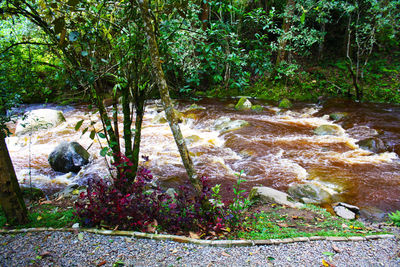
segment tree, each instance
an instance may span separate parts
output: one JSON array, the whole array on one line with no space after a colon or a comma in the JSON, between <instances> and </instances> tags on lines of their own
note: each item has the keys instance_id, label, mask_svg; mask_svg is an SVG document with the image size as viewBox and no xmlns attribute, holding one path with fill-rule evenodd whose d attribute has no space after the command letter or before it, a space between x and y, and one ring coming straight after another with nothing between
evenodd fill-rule
<instances>
[{"instance_id":1,"label":"tree","mask_svg":"<svg viewBox=\"0 0 400 267\"><path fill-rule=\"evenodd\" d=\"M0 92L2 96L0 99L0 204L5 214L8 223L12 225L17 224L23 224L28 221L26 208L18 182L7 147L5 141L6 134L8 131L5 124L9 119L6 114L7 108L11 107L13 96L10 92L4 91L0 87Z\"/></svg>"},{"instance_id":2,"label":"tree","mask_svg":"<svg viewBox=\"0 0 400 267\"><path fill-rule=\"evenodd\" d=\"M146 34L151 58L152 72L156 81L167 118L177 146L179 151L185 168L189 177L189 180L197 192L197 193L201 193L201 184L199 180L182 134L171 101L167 84L162 67L156 37L154 30L154 24L152 18L150 6L148 0L140 0L138 3L144 23L143 25L145 34Z\"/></svg>"}]
</instances>

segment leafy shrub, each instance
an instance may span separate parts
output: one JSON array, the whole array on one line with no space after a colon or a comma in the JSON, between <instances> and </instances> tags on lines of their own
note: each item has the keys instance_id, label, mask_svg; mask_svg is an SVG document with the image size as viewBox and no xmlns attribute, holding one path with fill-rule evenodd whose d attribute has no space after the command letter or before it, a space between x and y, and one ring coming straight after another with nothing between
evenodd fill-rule
<instances>
[{"instance_id":1,"label":"leafy shrub","mask_svg":"<svg viewBox=\"0 0 400 267\"><path fill-rule=\"evenodd\" d=\"M397 211L387 215L389 216L389 217L396 226L400 227L400 210L397 210Z\"/></svg>"},{"instance_id":2,"label":"leafy shrub","mask_svg":"<svg viewBox=\"0 0 400 267\"><path fill-rule=\"evenodd\" d=\"M238 225L238 214L239 210L235 204L235 216L231 216L229 206L209 200L215 195L209 185L205 176L200 179L203 186L201 194L195 196L188 187L181 186L177 193L171 196L162 191L159 187L151 187L152 176L149 170L142 167L138 170L136 178L132 184L126 179L129 175L131 163L124 155L119 155L119 161L114 164L120 175L109 182L102 180L90 181L86 193L81 193L79 200L75 203L76 215L80 218L83 225L91 227L95 226L116 227L123 229L146 231L153 231L157 228L173 233L179 233L193 231L208 235L216 235L221 233L229 227L234 227Z\"/></svg>"}]
</instances>

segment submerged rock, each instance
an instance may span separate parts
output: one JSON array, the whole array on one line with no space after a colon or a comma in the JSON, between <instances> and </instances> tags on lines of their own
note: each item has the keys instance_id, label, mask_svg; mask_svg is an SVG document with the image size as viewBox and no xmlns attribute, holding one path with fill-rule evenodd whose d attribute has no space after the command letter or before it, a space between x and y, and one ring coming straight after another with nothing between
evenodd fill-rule
<instances>
[{"instance_id":1,"label":"submerged rock","mask_svg":"<svg viewBox=\"0 0 400 267\"><path fill-rule=\"evenodd\" d=\"M292 107L293 106L290 100L286 98L282 99L279 103L278 107L282 109L288 109Z\"/></svg>"},{"instance_id":2,"label":"submerged rock","mask_svg":"<svg viewBox=\"0 0 400 267\"><path fill-rule=\"evenodd\" d=\"M252 111L258 112L262 112L263 111L263 107L260 105L253 105L251 108Z\"/></svg>"},{"instance_id":3,"label":"submerged rock","mask_svg":"<svg viewBox=\"0 0 400 267\"><path fill-rule=\"evenodd\" d=\"M75 142L63 142L59 144L49 156L48 160L53 170L65 173L72 172L80 172L81 167L89 163L89 159L90 155L79 143Z\"/></svg>"},{"instance_id":4,"label":"submerged rock","mask_svg":"<svg viewBox=\"0 0 400 267\"><path fill-rule=\"evenodd\" d=\"M231 120L230 118L226 117L221 117L214 122L214 129L220 132L221 134L224 133L231 131L237 130L249 125L250 124L246 121L242 120Z\"/></svg>"},{"instance_id":5,"label":"submerged rock","mask_svg":"<svg viewBox=\"0 0 400 267\"><path fill-rule=\"evenodd\" d=\"M201 139L202 138L197 135L192 135L185 138L185 140L186 144L188 145L192 144L201 140Z\"/></svg>"},{"instance_id":6,"label":"submerged rock","mask_svg":"<svg viewBox=\"0 0 400 267\"><path fill-rule=\"evenodd\" d=\"M326 125L322 125L318 127L314 130L314 133L317 135L335 135L337 136L343 134L343 130L340 126L336 125L332 125L328 124Z\"/></svg>"},{"instance_id":7,"label":"submerged rock","mask_svg":"<svg viewBox=\"0 0 400 267\"><path fill-rule=\"evenodd\" d=\"M165 111L161 111L152 119L152 123L157 124L162 124L167 123L167 121ZM181 112L175 109L174 108L174 112L176 117L178 121L178 123L182 123L184 120L184 114Z\"/></svg>"},{"instance_id":8,"label":"submerged rock","mask_svg":"<svg viewBox=\"0 0 400 267\"><path fill-rule=\"evenodd\" d=\"M293 198L300 199L302 202L307 203L314 203L316 204L329 202L332 196L328 191L321 187L315 184L309 183L305 184L296 184L289 187L288 192Z\"/></svg>"},{"instance_id":9,"label":"submerged rock","mask_svg":"<svg viewBox=\"0 0 400 267\"><path fill-rule=\"evenodd\" d=\"M359 145L359 147L363 149L368 150L375 153L382 153L388 150L385 144L381 139L374 137L373 138L369 138L362 140L359 141L355 144Z\"/></svg>"},{"instance_id":10,"label":"submerged rock","mask_svg":"<svg viewBox=\"0 0 400 267\"><path fill-rule=\"evenodd\" d=\"M348 113L346 112L335 112L337 113L333 113L329 115L330 119L335 120L335 121L340 120L348 116Z\"/></svg>"},{"instance_id":11,"label":"submerged rock","mask_svg":"<svg viewBox=\"0 0 400 267\"><path fill-rule=\"evenodd\" d=\"M43 129L47 129L58 126L61 123L66 121L62 111L49 109L38 109L25 113L22 119L18 120L16 128L15 133L18 136Z\"/></svg>"},{"instance_id":12,"label":"submerged rock","mask_svg":"<svg viewBox=\"0 0 400 267\"><path fill-rule=\"evenodd\" d=\"M235 104L235 109L238 110L248 110L252 108L252 103L245 97L241 97L236 105Z\"/></svg>"},{"instance_id":13,"label":"submerged rock","mask_svg":"<svg viewBox=\"0 0 400 267\"><path fill-rule=\"evenodd\" d=\"M303 204L295 201L292 197L285 193L274 189L273 188L262 186L264 187L253 187L250 192L249 197L250 200L254 200L258 201L262 203L271 203L271 202L280 204L288 206L292 208L299 208L303 207Z\"/></svg>"},{"instance_id":14,"label":"submerged rock","mask_svg":"<svg viewBox=\"0 0 400 267\"><path fill-rule=\"evenodd\" d=\"M79 186L79 185L74 183L69 185L64 189L63 190L58 192L54 195L56 199L57 198L70 198L73 200L77 200L81 192L86 192L87 187L85 186Z\"/></svg>"}]
</instances>

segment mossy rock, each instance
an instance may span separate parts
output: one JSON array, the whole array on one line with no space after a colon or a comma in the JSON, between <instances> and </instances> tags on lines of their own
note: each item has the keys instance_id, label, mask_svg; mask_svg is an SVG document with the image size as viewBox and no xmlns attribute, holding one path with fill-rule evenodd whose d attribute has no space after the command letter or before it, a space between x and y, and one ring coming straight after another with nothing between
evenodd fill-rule
<instances>
[{"instance_id":1,"label":"mossy rock","mask_svg":"<svg viewBox=\"0 0 400 267\"><path fill-rule=\"evenodd\" d=\"M252 103L245 97L241 97L238 102L235 106L235 109L238 110L250 110L252 107Z\"/></svg>"},{"instance_id":2,"label":"mossy rock","mask_svg":"<svg viewBox=\"0 0 400 267\"><path fill-rule=\"evenodd\" d=\"M281 100L278 106L279 108L284 109L288 109L292 107L293 105L291 101L289 99L285 98Z\"/></svg>"},{"instance_id":3,"label":"mossy rock","mask_svg":"<svg viewBox=\"0 0 400 267\"><path fill-rule=\"evenodd\" d=\"M197 135L192 135L185 138L186 145L187 144L189 145L195 143L201 140L201 138Z\"/></svg>"},{"instance_id":4,"label":"mossy rock","mask_svg":"<svg viewBox=\"0 0 400 267\"><path fill-rule=\"evenodd\" d=\"M376 153L382 153L388 150L385 144L381 139L377 138L368 138L357 142L356 144L359 145L360 148Z\"/></svg>"},{"instance_id":5,"label":"mossy rock","mask_svg":"<svg viewBox=\"0 0 400 267\"><path fill-rule=\"evenodd\" d=\"M23 198L26 199L36 201L40 199L45 197L45 196L44 192L40 189L32 187L21 187L21 190Z\"/></svg>"},{"instance_id":6,"label":"mossy rock","mask_svg":"<svg viewBox=\"0 0 400 267\"><path fill-rule=\"evenodd\" d=\"M260 105L252 105L251 110L252 110L256 112L262 112L263 111L263 107Z\"/></svg>"},{"instance_id":7,"label":"mossy rock","mask_svg":"<svg viewBox=\"0 0 400 267\"><path fill-rule=\"evenodd\" d=\"M331 194L324 189L314 184L297 184L290 186L288 190L289 195L297 199L299 199L305 202L306 203L324 203L329 202L332 196Z\"/></svg>"},{"instance_id":8,"label":"mossy rock","mask_svg":"<svg viewBox=\"0 0 400 267\"><path fill-rule=\"evenodd\" d=\"M333 113L329 115L330 119L335 120L335 121L340 120L348 116L348 113L346 112L335 112L337 113Z\"/></svg>"}]
</instances>

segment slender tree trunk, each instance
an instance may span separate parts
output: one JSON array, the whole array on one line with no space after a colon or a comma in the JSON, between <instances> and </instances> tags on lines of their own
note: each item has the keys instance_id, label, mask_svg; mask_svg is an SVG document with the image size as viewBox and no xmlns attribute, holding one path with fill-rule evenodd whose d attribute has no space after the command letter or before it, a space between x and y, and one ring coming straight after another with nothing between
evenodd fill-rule
<instances>
[{"instance_id":1,"label":"slender tree trunk","mask_svg":"<svg viewBox=\"0 0 400 267\"><path fill-rule=\"evenodd\" d=\"M127 87L122 89L122 108L124 120L123 125L123 129L125 144L125 156L130 160L133 162L132 139L132 131L131 129L132 125L132 121L130 105L129 88L130 87Z\"/></svg>"},{"instance_id":2,"label":"slender tree trunk","mask_svg":"<svg viewBox=\"0 0 400 267\"><path fill-rule=\"evenodd\" d=\"M23 224L28 222L26 206L22 197L22 195L12 163L5 141L4 134L0 132L0 204L5 214L8 223L12 225L17 224Z\"/></svg>"},{"instance_id":3,"label":"slender tree trunk","mask_svg":"<svg viewBox=\"0 0 400 267\"><path fill-rule=\"evenodd\" d=\"M202 30L205 31L207 30L209 17L210 10L210 6L209 5L208 0L201 0L201 9L200 18L202 25Z\"/></svg>"},{"instance_id":4,"label":"slender tree trunk","mask_svg":"<svg viewBox=\"0 0 400 267\"><path fill-rule=\"evenodd\" d=\"M277 70L280 64L285 60L287 52L286 50L287 42L286 35L289 31L291 27L292 23L292 18L294 15L295 4L294 0L287 0L286 8L285 12L285 16L283 20L283 27L282 25L283 32L282 36L279 37L279 44L275 66L274 70L271 75L270 79L274 79L277 73Z\"/></svg>"},{"instance_id":5,"label":"slender tree trunk","mask_svg":"<svg viewBox=\"0 0 400 267\"><path fill-rule=\"evenodd\" d=\"M132 170L133 176L136 177L139 161L140 144L141 140L141 132L144 113L145 92L141 92L137 89L137 94L135 104L136 102L136 113L135 130L134 143L133 147L132 162L133 163Z\"/></svg>"},{"instance_id":6,"label":"slender tree trunk","mask_svg":"<svg viewBox=\"0 0 400 267\"><path fill-rule=\"evenodd\" d=\"M149 0L139 0L138 3L144 23L144 30L147 37L150 53L152 68L152 72L156 80L166 115L168 121L184 165L190 181L197 193L201 193L201 184L198 178L192 161L176 117L173 106L172 106L168 88L160 60L158 46L157 47L156 37L153 28L152 17L150 13Z\"/></svg>"}]
</instances>

